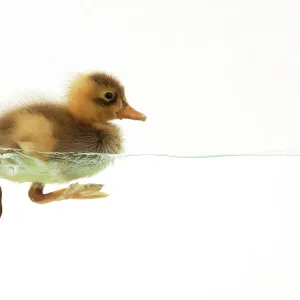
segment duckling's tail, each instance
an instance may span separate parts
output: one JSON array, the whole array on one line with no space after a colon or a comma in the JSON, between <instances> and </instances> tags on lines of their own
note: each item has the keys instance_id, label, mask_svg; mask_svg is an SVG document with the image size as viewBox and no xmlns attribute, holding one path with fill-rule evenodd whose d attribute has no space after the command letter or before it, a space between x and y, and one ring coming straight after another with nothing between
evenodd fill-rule
<instances>
[{"instance_id":1,"label":"duckling's tail","mask_svg":"<svg viewBox=\"0 0 300 300\"><path fill-rule=\"evenodd\" d=\"M0 217L1 219L2 211L2 190L0 185Z\"/></svg>"}]
</instances>

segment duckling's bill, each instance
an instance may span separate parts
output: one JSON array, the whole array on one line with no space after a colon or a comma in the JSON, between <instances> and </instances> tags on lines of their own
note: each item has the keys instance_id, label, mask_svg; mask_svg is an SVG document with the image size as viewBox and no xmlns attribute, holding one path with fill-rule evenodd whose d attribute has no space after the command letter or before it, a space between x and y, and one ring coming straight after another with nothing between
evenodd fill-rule
<instances>
[{"instance_id":1,"label":"duckling's bill","mask_svg":"<svg viewBox=\"0 0 300 300\"><path fill-rule=\"evenodd\" d=\"M146 116L143 114L137 111L129 105L124 105L122 109L117 113L117 117L120 119L130 119L134 120L145 121L146 120Z\"/></svg>"}]
</instances>

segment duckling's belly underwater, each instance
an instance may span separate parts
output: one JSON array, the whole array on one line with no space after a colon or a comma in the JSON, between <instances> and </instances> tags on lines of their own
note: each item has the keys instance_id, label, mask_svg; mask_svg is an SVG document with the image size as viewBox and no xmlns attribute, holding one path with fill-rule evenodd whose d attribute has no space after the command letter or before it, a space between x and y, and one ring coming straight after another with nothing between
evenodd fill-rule
<instances>
[{"instance_id":1,"label":"duckling's belly underwater","mask_svg":"<svg viewBox=\"0 0 300 300\"><path fill-rule=\"evenodd\" d=\"M8 153L0 155L0 177L8 180L22 183L23 182L57 183L64 183L81 178L93 176L107 167L115 160L115 155L111 154L95 153L48 153L48 159L44 161L34 157L25 155L19 151L15 153Z\"/></svg>"}]
</instances>

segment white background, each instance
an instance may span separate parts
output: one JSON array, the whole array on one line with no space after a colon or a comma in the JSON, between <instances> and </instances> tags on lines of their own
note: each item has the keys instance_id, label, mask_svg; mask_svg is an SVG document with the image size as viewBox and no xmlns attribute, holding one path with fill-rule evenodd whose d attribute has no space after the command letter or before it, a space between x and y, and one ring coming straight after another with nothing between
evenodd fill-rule
<instances>
[{"instance_id":1,"label":"white background","mask_svg":"<svg viewBox=\"0 0 300 300\"><path fill-rule=\"evenodd\" d=\"M276 299L299 299L300 261L299 219L300 207L299 174L300 158L250 158L182 159L143 157L123 159L92 180L106 185L104 190L112 195L104 200L67 201L41 206L32 203L27 197L28 184L18 185L2 180L4 213L0 223L0 298L4 300L19 299ZM76 72L99 70L111 71L125 84L127 97L132 106L149 116L147 122L120 121L126 138L126 148L128 153L161 153L193 155L224 153L300 153L299 130L300 7L297 0L209 1L38 1L2 1L0 9L0 99L2 109L19 101L41 93L60 101L68 81ZM58 186L48 186L49 191Z\"/></svg>"}]
</instances>

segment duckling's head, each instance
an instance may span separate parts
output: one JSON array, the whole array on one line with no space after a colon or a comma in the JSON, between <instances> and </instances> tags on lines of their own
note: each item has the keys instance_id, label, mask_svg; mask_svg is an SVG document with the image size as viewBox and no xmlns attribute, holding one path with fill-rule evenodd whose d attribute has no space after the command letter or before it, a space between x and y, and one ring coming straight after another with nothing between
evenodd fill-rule
<instances>
[{"instance_id":1,"label":"duckling's head","mask_svg":"<svg viewBox=\"0 0 300 300\"><path fill-rule=\"evenodd\" d=\"M84 74L77 77L71 84L69 88L67 107L74 116L85 122L95 125L116 119L129 119L145 121L146 117L141 113L132 108L127 101L123 85L113 76L102 72L97 73Z\"/></svg>"}]
</instances>

